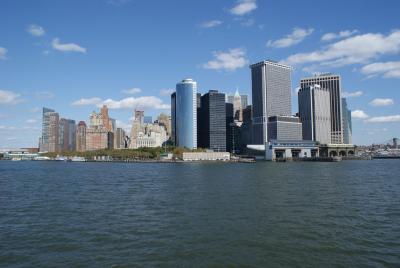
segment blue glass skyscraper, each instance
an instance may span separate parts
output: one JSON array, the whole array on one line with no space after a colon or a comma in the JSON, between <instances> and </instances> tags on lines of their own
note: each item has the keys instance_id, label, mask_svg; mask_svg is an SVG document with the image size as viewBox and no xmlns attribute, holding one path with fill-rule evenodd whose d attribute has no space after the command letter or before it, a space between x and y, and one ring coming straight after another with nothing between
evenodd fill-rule
<instances>
[{"instance_id":1,"label":"blue glass skyscraper","mask_svg":"<svg viewBox=\"0 0 400 268\"><path fill-rule=\"evenodd\" d=\"M185 79L176 84L176 91L173 95L171 99L172 103L170 108L172 109L171 114L174 118L172 118L173 126L173 140L175 141L175 145L181 147L185 147L191 149L197 149L197 102L196 98L197 94L197 84L194 80L190 79Z\"/></svg>"}]
</instances>

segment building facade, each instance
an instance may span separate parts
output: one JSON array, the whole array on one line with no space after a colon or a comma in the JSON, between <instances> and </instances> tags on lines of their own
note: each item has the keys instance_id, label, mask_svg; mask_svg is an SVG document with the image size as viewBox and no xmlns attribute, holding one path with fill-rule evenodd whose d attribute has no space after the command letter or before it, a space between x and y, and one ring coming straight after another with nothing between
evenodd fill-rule
<instances>
[{"instance_id":1,"label":"building facade","mask_svg":"<svg viewBox=\"0 0 400 268\"><path fill-rule=\"evenodd\" d=\"M310 86L318 85L322 88L328 90L330 95L330 106L331 128L331 144L343 144L343 129L342 114L341 91L341 79L339 75L329 74L322 74L314 77L306 78L301 79L300 86L302 88L306 88Z\"/></svg>"},{"instance_id":2,"label":"building facade","mask_svg":"<svg viewBox=\"0 0 400 268\"><path fill-rule=\"evenodd\" d=\"M86 151L91 151L105 149L113 149L114 140L114 136L112 132L110 132L105 128L93 128L91 127L86 129Z\"/></svg>"},{"instance_id":3,"label":"building facade","mask_svg":"<svg viewBox=\"0 0 400 268\"><path fill-rule=\"evenodd\" d=\"M175 92L171 94L171 135L171 141L173 145L177 145L176 138L176 92Z\"/></svg>"},{"instance_id":4,"label":"building facade","mask_svg":"<svg viewBox=\"0 0 400 268\"><path fill-rule=\"evenodd\" d=\"M198 120L198 147L205 148L220 152L226 152L226 122L225 99L225 94L219 92L215 90L211 90L207 93L201 97L201 105L199 109Z\"/></svg>"},{"instance_id":5,"label":"building facade","mask_svg":"<svg viewBox=\"0 0 400 268\"><path fill-rule=\"evenodd\" d=\"M114 148L117 149L123 149L128 148L127 140L125 131L121 128L117 128L114 135Z\"/></svg>"},{"instance_id":6,"label":"building facade","mask_svg":"<svg viewBox=\"0 0 400 268\"><path fill-rule=\"evenodd\" d=\"M351 111L352 110L348 109L347 102L346 98L342 98L342 110L343 130L343 143L346 144L352 144L352 124Z\"/></svg>"},{"instance_id":7,"label":"building facade","mask_svg":"<svg viewBox=\"0 0 400 268\"><path fill-rule=\"evenodd\" d=\"M275 140L298 141L302 141L302 125L298 117L288 116L272 116L268 118L268 127L267 125L268 133L268 141Z\"/></svg>"},{"instance_id":8,"label":"building facade","mask_svg":"<svg viewBox=\"0 0 400 268\"><path fill-rule=\"evenodd\" d=\"M50 112L49 114L48 112L49 120L48 136L47 151L50 152L58 152L60 151L59 144L59 114L55 112Z\"/></svg>"},{"instance_id":9,"label":"building facade","mask_svg":"<svg viewBox=\"0 0 400 268\"><path fill-rule=\"evenodd\" d=\"M64 152L75 151L76 147L76 128L75 121L70 119L61 118L59 121L59 148L60 152Z\"/></svg>"},{"instance_id":10,"label":"building facade","mask_svg":"<svg viewBox=\"0 0 400 268\"><path fill-rule=\"evenodd\" d=\"M45 152L49 151L50 127L50 114L56 112L52 109L51 109L43 107L42 114L42 135L40 141L39 148L40 152Z\"/></svg>"},{"instance_id":11,"label":"building facade","mask_svg":"<svg viewBox=\"0 0 400 268\"><path fill-rule=\"evenodd\" d=\"M329 90L323 88L319 85L314 85L312 86L306 86L300 89L298 93L298 100L299 114L302 125L303 133L303 140L310 140L318 142L322 144L331 144L331 124L330 101L330 95Z\"/></svg>"},{"instance_id":12,"label":"building facade","mask_svg":"<svg viewBox=\"0 0 400 268\"><path fill-rule=\"evenodd\" d=\"M292 67L267 60L249 66L251 69L252 89L253 123L253 144L265 144L268 140L268 117L276 115L285 116L291 116L291 75Z\"/></svg>"},{"instance_id":13,"label":"building facade","mask_svg":"<svg viewBox=\"0 0 400 268\"><path fill-rule=\"evenodd\" d=\"M190 149L197 149L197 83L192 79L185 79L176 84L176 92L172 96L171 100L174 101L171 105L171 113L173 116L173 123L175 132L174 135L174 141L176 146L189 148Z\"/></svg>"},{"instance_id":14,"label":"building facade","mask_svg":"<svg viewBox=\"0 0 400 268\"><path fill-rule=\"evenodd\" d=\"M86 129L87 127L85 122L84 121L80 121L77 126L76 129L76 151L81 152L87 151L86 150Z\"/></svg>"}]
</instances>

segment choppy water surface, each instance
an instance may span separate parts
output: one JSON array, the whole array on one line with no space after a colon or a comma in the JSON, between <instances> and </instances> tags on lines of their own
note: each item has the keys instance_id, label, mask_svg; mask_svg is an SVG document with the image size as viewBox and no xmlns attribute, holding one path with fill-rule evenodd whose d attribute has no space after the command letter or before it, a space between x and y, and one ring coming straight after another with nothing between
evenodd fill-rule
<instances>
[{"instance_id":1,"label":"choppy water surface","mask_svg":"<svg viewBox=\"0 0 400 268\"><path fill-rule=\"evenodd\" d=\"M400 267L400 160L376 160L371 161L344 161L337 163L274 163L262 162L254 164L146 164L30 162L0 161L0 267L138 267L161 266L174 267L215 266L304 267Z\"/></svg>"}]
</instances>

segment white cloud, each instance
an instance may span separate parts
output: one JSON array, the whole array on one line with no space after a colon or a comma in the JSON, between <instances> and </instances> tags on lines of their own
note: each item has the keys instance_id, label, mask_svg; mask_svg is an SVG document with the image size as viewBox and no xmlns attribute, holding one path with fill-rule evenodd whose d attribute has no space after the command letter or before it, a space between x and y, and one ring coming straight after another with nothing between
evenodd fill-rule
<instances>
[{"instance_id":1,"label":"white cloud","mask_svg":"<svg viewBox=\"0 0 400 268\"><path fill-rule=\"evenodd\" d=\"M122 92L126 94L137 94L141 92L142 90L139 88L130 88L132 89L123 90Z\"/></svg>"},{"instance_id":2,"label":"white cloud","mask_svg":"<svg viewBox=\"0 0 400 268\"><path fill-rule=\"evenodd\" d=\"M386 106L393 105L394 103L393 99L387 98L385 99L381 98L377 98L373 100L370 103L370 105L375 106Z\"/></svg>"},{"instance_id":3,"label":"white cloud","mask_svg":"<svg viewBox=\"0 0 400 268\"><path fill-rule=\"evenodd\" d=\"M328 33L324 34L321 38L321 41L331 41L335 39L337 39L346 38L355 34L358 33L358 30L344 30L346 31L341 31L338 33Z\"/></svg>"},{"instance_id":4,"label":"white cloud","mask_svg":"<svg viewBox=\"0 0 400 268\"><path fill-rule=\"evenodd\" d=\"M36 113L40 111L41 109L39 107L35 107L29 110L31 113Z\"/></svg>"},{"instance_id":5,"label":"white cloud","mask_svg":"<svg viewBox=\"0 0 400 268\"><path fill-rule=\"evenodd\" d=\"M359 97L363 95L363 92L361 91L357 91L353 92L342 92L342 97L347 98Z\"/></svg>"},{"instance_id":6,"label":"white cloud","mask_svg":"<svg viewBox=\"0 0 400 268\"><path fill-rule=\"evenodd\" d=\"M86 53L87 49L78 45L74 43L66 43L62 44L58 38L54 38L52 42L52 48L59 51L66 52L75 52Z\"/></svg>"},{"instance_id":7,"label":"white cloud","mask_svg":"<svg viewBox=\"0 0 400 268\"><path fill-rule=\"evenodd\" d=\"M396 122L400 122L400 115L389 115L391 116L386 116L372 117L366 120L365 121L365 122L372 123L381 123Z\"/></svg>"},{"instance_id":8,"label":"white cloud","mask_svg":"<svg viewBox=\"0 0 400 268\"><path fill-rule=\"evenodd\" d=\"M82 106L93 105L97 105L102 102L101 98L95 97L91 98L82 98L78 100L71 103L72 106Z\"/></svg>"},{"instance_id":9,"label":"white cloud","mask_svg":"<svg viewBox=\"0 0 400 268\"><path fill-rule=\"evenodd\" d=\"M170 96L174 91L175 93L175 89L161 89L160 91L160 95L163 96Z\"/></svg>"},{"instance_id":10,"label":"white cloud","mask_svg":"<svg viewBox=\"0 0 400 268\"><path fill-rule=\"evenodd\" d=\"M218 26L222 24L222 21L218 20L208 20L210 21L206 21L200 24L200 27L205 28L212 28Z\"/></svg>"},{"instance_id":11,"label":"white cloud","mask_svg":"<svg viewBox=\"0 0 400 268\"><path fill-rule=\"evenodd\" d=\"M329 45L323 49L308 53L300 53L289 56L284 62L284 63L293 65L314 62L318 62L324 65L337 66L337 67L352 64L361 63L365 63L382 55L393 54L400 52L400 30L396 30L386 36L379 33L370 33L353 36Z\"/></svg>"},{"instance_id":12,"label":"white cloud","mask_svg":"<svg viewBox=\"0 0 400 268\"><path fill-rule=\"evenodd\" d=\"M125 132L129 133L131 129L131 124L126 123L119 120L116 120L116 125L118 128L122 128Z\"/></svg>"},{"instance_id":13,"label":"white cloud","mask_svg":"<svg viewBox=\"0 0 400 268\"><path fill-rule=\"evenodd\" d=\"M71 103L71 105L76 106L91 106L96 105L94 106L100 107L104 105L107 105L109 109L170 109L170 105L163 103L161 99L153 96L144 96L139 98L130 97L119 100L108 99L104 100L97 97L89 98L85 99L85 98L80 99Z\"/></svg>"},{"instance_id":14,"label":"white cloud","mask_svg":"<svg viewBox=\"0 0 400 268\"><path fill-rule=\"evenodd\" d=\"M271 40L267 42L267 47L282 48L289 47L297 44L303 41L307 36L311 35L314 30L314 29L311 28L307 29L297 28L297 27L293 29L293 32L287 35L283 38L273 41Z\"/></svg>"},{"instance_id":15,"label":"white cloud","mask_svg":"<svg viewBox=\"0 0 400 268\"><path fill-rule=\"evenodd\" d=\"M43 29L44 28L38 25L32 24L28 26L27 31L29 33L34 36L38 36L37 37L45 35L45 30Z\"/></svg>"},{"instance_id":16,"label":"white cloud","mask_svg":"<svg viewBox=\"0 0 400 268\"><path fill-rule=\"evenodd\" d=\"M0 130L13 130L18 129L16 127L12 126L10 126L0 125Z\"/></svg>"},{"instance_id":17,"label":"white cloud","mask_svg":"<svg viewBox=\"0 0 400 268\"><path fill-rule=\"evenodd\" d=\"M256 0L240 0L236 2L236 4L230 11L232 14L241 16L249 13L256 9L257 9L257 7Z\"/></svg>"},{"instance_id":18,"label":"white cloud","mask_svg":"<svg viewBox=\"0 0 400 268\"><path fill-rule=\"evenodd\" d=\"M4 59L2 60L6 59L6 55L8 51L6 48L2 47L0 47L0 59Z\"/></svg>"},{"instance_id":19,"label":"white cloud","mask_svg":"<svg viewBox=\"0 0 400 268\"><path fill-rule=\"evenodd\" d=\"M107 99L103 101L102 102L99 106L106 105L111 109L170 109L170 105L166 104L163 103L162 100L156 97L152 96L142 96L144 97L133 98L135 97L130 97L119 100Z\"/></svg>"},{"instance_id":20,"label":"white cloud","mask_svg":"<svg viewBox=\"0 0 400 268\"><path fill-rule=\"evenodd\" d=\"M378 62L366 65L367 66L362 67L361 71L362 73L370 76L374 76L380 74L381 74L386 78L400 78L400 61L393 61L389 62Z\"/></svg>"},{"instance_id":21,"label":"white cloud","mask_svg":"<svg viewBox=\"0 0 400 268\"><path fill-rule=\"evenodd\" d=\"M231 49L230 48L228 52L217 51L213 52L215 59L207 62L208 63L203 64L203 68L207 69L222 70L233 71L239 68L241 68L247 65L248 61L246 57L246 52L244 49L240 48L234 48L236 49Z\"/></svg>"},{"instance_id":22,"label":"white cloud","mask_svg":"<svg viewBox=\"0 0 400 268\"><path fill-rule=\"evenodd\" d=\"M360 110L355 110L351 112L351 114L352 118L357 119L365 119L369 117L364 111Z\"/></svg>"},{"instance_id":23,"label":"white cloud","mask_svg":"<svg viewBox=\"0 0 400 268\"><path fill-rule=\"evenodd\" d=\"M0 104L16 104L22 101L20 98L21 95L13 92L11 91L4 90L0 90Z\"/></svg>"},{"instance_id":24,"label":"white cloud","mask_svg":"<svg viewBox=\"0 0 400 268\"><path fill-rule=\"evenodd\" d=\"M29 119L25 121L26 123L31 124L37 123L37 120L35 119Z\"/></svg>"}]
</instances>

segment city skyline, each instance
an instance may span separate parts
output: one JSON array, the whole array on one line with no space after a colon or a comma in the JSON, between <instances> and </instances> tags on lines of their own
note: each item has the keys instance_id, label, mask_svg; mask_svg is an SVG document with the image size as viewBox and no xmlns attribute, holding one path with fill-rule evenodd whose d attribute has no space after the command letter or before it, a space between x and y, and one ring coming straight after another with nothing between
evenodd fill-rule
<instances>
[{"instance_id":1,"label":"city skyline","mask_svg":"<svg viewBox=\"0 0 400 268\"><path fill-rule=\"evenodd\" d=\"M83 3L76 1L52 3L48 0L35 3L24 3L16 1L3 1L0 5L0 22L8 27L1 28L0 58L0 147L27 147L36 146L41 135L41 107L50 107L59 113L61 117L86 122L91 111L99 109L103 104L107 104L118 127L129 131L131 114L136 106L154 118L162 112L170 113L170 96L177 81L189 76L198 82L198 92L205 93L212 89L233 94L238 87L240 94L251 95L251 79L249 65L265 59L272 59L293 66L291 90L292 113L298 112L296 91L302 78L311 77L313 72L329 72L340 75L342 80L342 97L346 97L348 108L353 111L352 121L353 143L358 144L380 143L399 136L400 126L399 95L398 91L400 66L398 59L400 48L400 32L395 10L399 10L400 4L390 0L383 9L376 1L337 2L337 8L342 11L343 20L339 22L334 19L316 23L322 15L314 12L329 5L305 0L300 3L287 2L287 20L279 20L276 14L286 4L248 0L193 3L183 6L177 1L150 3L135 1L103 1ZM313 22L298 22L296 14L306 8L315 15ZM163 11L171 10L174 19L168 20ZM370 22L369 10L374 10L375 19ZM183 31L187 36L185 43L180 40ZM164 63L156 67L156 61L173 65L166 68ZM154 11L151 21L144 15ZM376 49L371 45L364 47L364 43L375 44ZM68 20L74 10L74 20ZM101 22L101 17L107 17L107 22ZM92 21L84 20L89 14ZM199 12L185 14L191 10ZM358 9L361 3L364 10Z\"/></svg>"}]
</instances>

